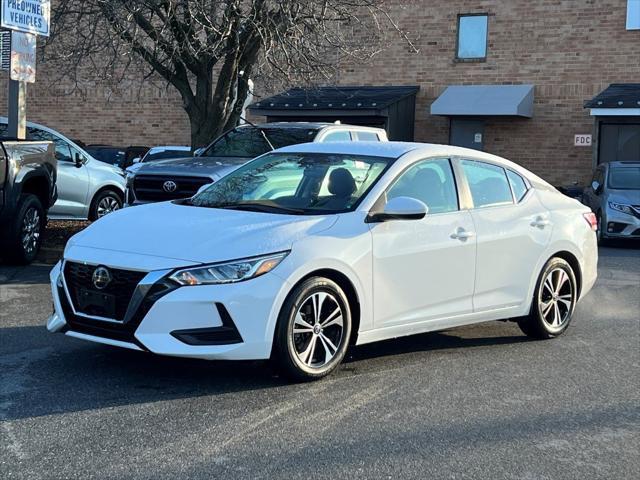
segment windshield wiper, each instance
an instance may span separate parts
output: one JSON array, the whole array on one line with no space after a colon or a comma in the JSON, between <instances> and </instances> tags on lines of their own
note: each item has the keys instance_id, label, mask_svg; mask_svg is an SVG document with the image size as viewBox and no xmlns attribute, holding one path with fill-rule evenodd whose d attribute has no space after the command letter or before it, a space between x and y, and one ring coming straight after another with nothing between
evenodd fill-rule
<instances>
[{"instance_id":1,"label":"windshield wiper","mask_svg":"<svg viewBox=\"0 0 640 480\"><path fill-rule=\"evenodd\" d=\"M273 152L274 149L275 151L275 148L267 136L264 130L260 128L256 125L245 118L241 116L240 119L253 128L258 130Z\"/></svg>"},{"instance_id":2,"label":"windshield wiper","mask_svg":"<svg viewBox=\"0 0 640 480\"><path fill-rule=\"evenodd\" d=\"M278 211L295 214L302 214L306 213L306 210L297 208L283 206L270 202L271 203L261 202L239 202L237 203L224 203L216 205L212 205L212 207L239 210L244 210L264 212L269 213Z\"/></svg>"}]
</instances>

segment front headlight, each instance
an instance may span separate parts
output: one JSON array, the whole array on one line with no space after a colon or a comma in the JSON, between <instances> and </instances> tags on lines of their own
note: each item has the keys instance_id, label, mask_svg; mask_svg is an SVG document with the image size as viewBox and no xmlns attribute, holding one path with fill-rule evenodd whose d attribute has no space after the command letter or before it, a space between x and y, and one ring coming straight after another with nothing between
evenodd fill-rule
<instances>
[{"instance_id":1,"label":"front headlight","mask_svg":"<svg viewBox=\"0 0 640 480\"><path fill-rule=\"evenodd\" d=\"M610 208L628 214L632 215L633 213L630 207L630 206L613 202L608 202Z\"/></svg>"},{"instance_id":2,"label":"front headlight","mask_svg":"<svg viewBox=\"0 0 640 480\"><path fill-rule=\"evenodd\" d=\"M274 269L288 254L288 251L227 262L189 268L178 271L171 275L170 279L184 286L206 285L232 283L238 282L254 278L267 273Z\"/></svg>"}]
</instances>

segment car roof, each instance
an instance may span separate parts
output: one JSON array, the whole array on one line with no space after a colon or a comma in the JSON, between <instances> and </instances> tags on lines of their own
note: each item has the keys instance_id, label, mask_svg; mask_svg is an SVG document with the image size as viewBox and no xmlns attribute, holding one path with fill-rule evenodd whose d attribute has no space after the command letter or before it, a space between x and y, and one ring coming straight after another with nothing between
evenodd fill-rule
<instances>
[{"instance_id":1,"label":"car roof","mask_svg":"<svg viewBox=\"0 0 640 480\"><path fill-rule=\"evenodd\" d=\"M259 128L299 129L322 129L327 127L346 128L371 129L372 127L361 126L343 123L321 122L267 122L265 123L256 124L255 126ZM241 128L252 128L253 125L247 124L243 124L238 126Z\"/></svg>"},{"instance_id":2,"label":"car roof","mask_svg":"<svg viewBox=\"0 0 640 480\"><path fill-rule=\"evenodd\" d=\"M173 150L178 151L190 151L191 149L190 147L186 146L173 146L169 145L167 146L157 146L150 148L148 153L156 153L160 152Z\"/></svg>"}]
</instances>

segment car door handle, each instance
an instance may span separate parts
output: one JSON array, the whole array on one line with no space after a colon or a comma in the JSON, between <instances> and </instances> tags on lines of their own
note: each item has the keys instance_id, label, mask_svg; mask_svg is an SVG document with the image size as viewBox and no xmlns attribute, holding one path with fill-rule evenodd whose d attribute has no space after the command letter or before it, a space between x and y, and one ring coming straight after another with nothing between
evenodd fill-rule
<instances>
[{"instance_id":1,"label":"car door handle","mask_svg":"<svg viewBox=\"0 0 640 480\"><path fill-rule=\"evenodd\" d=\"M460 227L453 233L449 236L453 239L464 241L475 236L475 233L471 231L468 231Z\"/></svg>"},{"instance_id":2,"label":"car door handle","mask_svg":"<svg viewBox=\"0 0 640 480\"><path fill-rule=\"evenodd\" d=\"M534 221L532 221L530 225L533 227L544 228L552 223L548 220L549 219L539 216L541 217L537 217Z\"/></svg>"}]
</instances>

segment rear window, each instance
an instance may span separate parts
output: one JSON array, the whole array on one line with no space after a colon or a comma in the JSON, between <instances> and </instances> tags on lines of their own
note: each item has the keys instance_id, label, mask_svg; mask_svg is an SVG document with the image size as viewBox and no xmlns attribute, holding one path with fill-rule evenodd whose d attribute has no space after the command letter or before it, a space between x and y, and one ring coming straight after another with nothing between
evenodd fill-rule
<instances>
[{"instance_id":1,"label":"rear window","mask_svg":"<svg viewBox=\"0 0 640 480\"><path fill-rule=\"evenodd\" d=\"M513 203L513 199L511 191L506 175L505 170L501 167L483 162L463 160L461 164L468 182L475 208L496 205L501 205Z\"/></svg>"},{"instance_id":2,"label":"rear window","mask_svg":"<svg viewBox=\"0 0 640 480\"><path fill-rule=\"evenodd\" d=\"M524 197L528 191L528 187L524 179L519 175L512 171L507 170L507 176L515 197L516 202L520 202Z\"/></svg>"},{"instance_id":3,"label":"rear window","mask_svg":"<svg viewBox=\"0 0 640 480\"><path fill-rule=\"evenodd\" d=\"M613 189L636 190L640 190L640 166L636 167L614 167L610 169L608 184L609 188Z\"/></svg>"}]
</instances>

